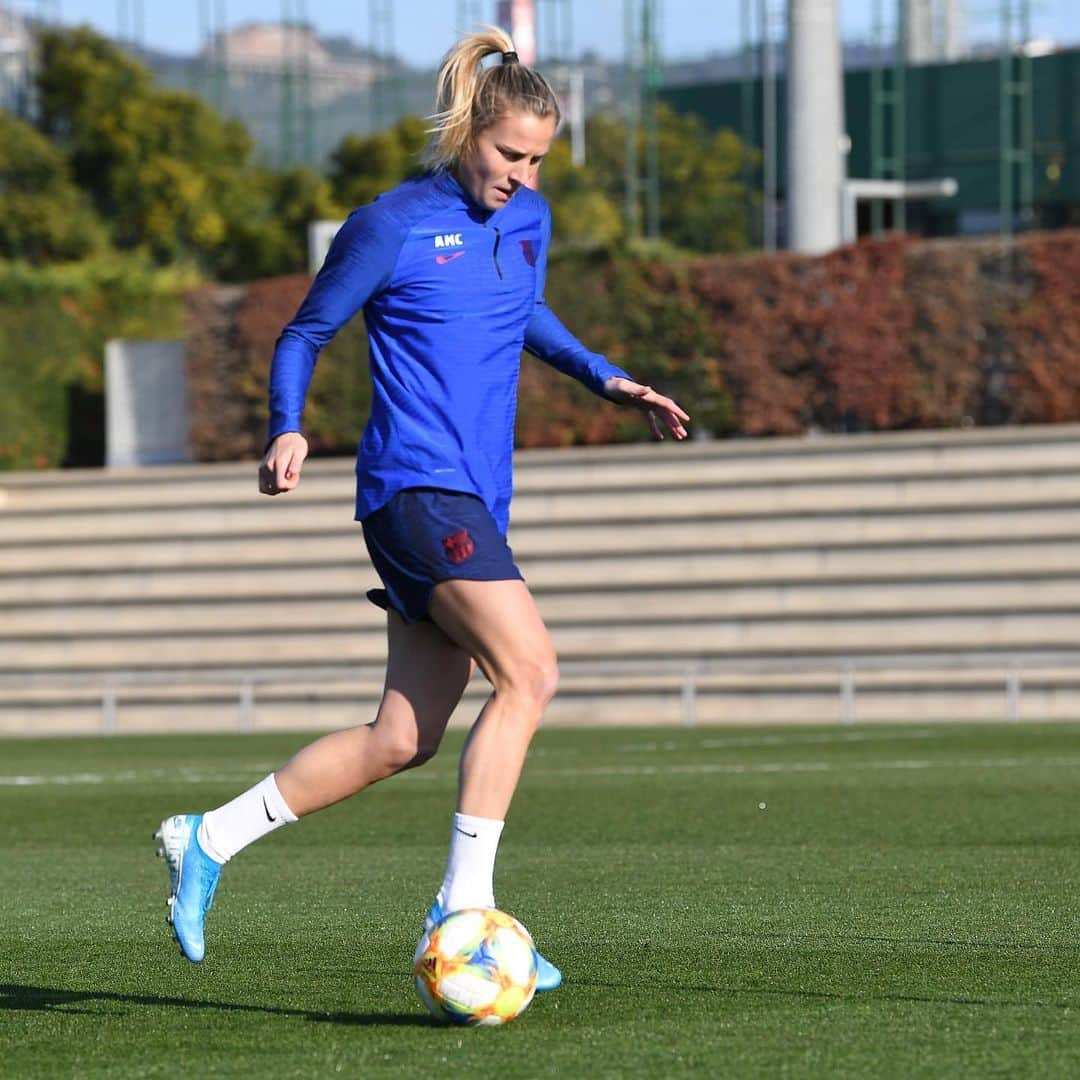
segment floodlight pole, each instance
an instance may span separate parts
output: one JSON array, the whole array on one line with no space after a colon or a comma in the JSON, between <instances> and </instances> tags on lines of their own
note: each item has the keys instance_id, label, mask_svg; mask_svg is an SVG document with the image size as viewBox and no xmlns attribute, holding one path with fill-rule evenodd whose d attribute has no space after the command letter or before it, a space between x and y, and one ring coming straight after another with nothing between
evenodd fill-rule
<instances>
[{"instance_id":1,"label":"floodlight pole","mask_svg":"<svg viewBox=\"0 0 1080 1080\"><path fill-rule=\"evenodd\" d=\"M227 69L228 65L227 54L225 0L199 0L200 39L203 43L202 78L202 93L220 113L226 106L226 92L228 84Z\"/></svg>"},{"instance_id":2,"label":"floodlight pole","mask_svg":"<svg viewBox=\"0 0 1080 1080\"><path fill-rule=\"evenodd\" d=\"M777 196L778 190L777 85L777 68L774 49L772 9L772 0L760 0L762 44L762 181L763 187L762 246L767 253L776 251L778 244L778 215Z\"/></svg>"},{"instance_id":3,"label":"floodlight pole","mask_svg":"<svg viewBox=\"0 0 1080 1080\"><path fill-rule=\"evenodd\" d=\"M639 42L635 27L635 0L624 0L624 31L625 39L624 88L626 133L625 166L625 201L624 206L626 235L628 240L636 240L640 235L640 185L638 155L638 133L640 121L640 75Z\"/></svg>"},{"instance_id":4,"label":"floodlight pole","mask_svg":"<svg viewBox=\"0 0 1080 1080\"><path fill-rule=\"evenodd\" d=\"M1000 191L999 227L1002 237L1010 237L1014 231L1014 219L1018 217L1022 226L1029 225L1033 214L1034 194L1034 126L1032 62L1026 47L1030 37L1031 0L1001 0L1000 15L1002 36L999 69L1000 148L999 153Z\"/></svg>"},{"instance_id":5,"label":"floodlight pole","mask_svg":"<svg viewBox=\"0 0 1080 1080\"><path fill-rule=\"evenodd\" d=\"M642 48L644 60L644 68L646 176L646 220L647 234L650 240L658 240L660 236L660 166L658 132L658 97L662 76L658 27L660 0L644 0L642 7Z\"/></svg>"},{"instance_id":6,"label":"floodlight pole","mask_svg":"<svg viewBox=\"0 0 1080 1080\"><path fill-rule=\"evenodd\" d=\"M294 164L295 154L295 32L295 16L292 0L282 0L281 31L282 55L281 59L280 146L280 165L285 168Z\"/></svg>"},{"instance_id":7,"label":"floodlight pole","mask_svg":"<svg viewBox=\"0 0 1080 1080\"><path fill-rule=\"evenodd\" d=\"M752 149L757 147L756 116L752 19L752 0L740 0L740 135L743 146L742 174L747 230L747 246L753 246L756 236L753 194L756 178Z\"/></svg>"},{"instance_id":8,"label":"floodlight pole","mask_svg":"<svg viewBox=\"0 0 1080 1080\"><path fill-rule=\"evenodd\" d=\"M462 34L474 32L482 21L481 12L481 3L477 0L457 0L457 24L454 29L458 34Z\"/></svg>"},{"instance_id":9,"label":"floodlight pole","mask_svg":"<svg viewBox=\"0 0 1080 1080\"><path fill-rule=\"evenodd\" d=\"M835 249L842 241L842 187L847 164L844 137L843 76L836 0L789 0L788 14L787 113L787 170L786 203L789 249L803 254L821 254Z\"/></svg>"},{"instance_id":10,"label":"floodlight pole","mask_svg":"<svg viewBox=\"0 0 1080 1080\"><path fill-rule=\"evenodd\" d=\"M371 47L374 54L382 56L389 66L395 60L394 7L392 0L370 0L369 10L371 35ZM376 132L389 126L399 117L401 105L396 76L392 72L384 77L377 70L376 79L373 85L373 127Z\"/></svg>"}]
</instances>

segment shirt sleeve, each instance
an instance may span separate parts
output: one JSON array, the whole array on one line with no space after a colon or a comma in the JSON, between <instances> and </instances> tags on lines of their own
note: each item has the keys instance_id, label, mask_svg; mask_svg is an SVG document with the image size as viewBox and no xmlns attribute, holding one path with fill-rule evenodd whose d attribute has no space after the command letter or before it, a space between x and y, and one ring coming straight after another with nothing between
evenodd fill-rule
<instances>
[{"instance_id":1,"label":"shirt sleeve","mask_svg":"<svg viewBox=\"0 0 1080 1080\"><path fill-rule=\"evenodd\" d=\"M324 263L296 314L278 338L271 367L269 394L269 441L284 432L300 431L304 403L319 352L335 335L371 298L389 283L406 231L399 228L372 204L354 211L335 235Z\"/></svg>"},{"instance_id":2,"label":"shirt sleeve","mask_svg":"<svg viewBox=\"0 0 1080 1080\"><path fill-rule=\"evenodd\" d=\"M546 281L547 258L551 235L551 215L546 203L543 208L540 250L537 261L535 308L525 331L525 347L531 353L558 370L578 380L599 396L604 396L604 383L611 377L633 378L623 370L610 363L602 355L589 351L562 323L544 301Z\"/></svg>"}]
</instances>

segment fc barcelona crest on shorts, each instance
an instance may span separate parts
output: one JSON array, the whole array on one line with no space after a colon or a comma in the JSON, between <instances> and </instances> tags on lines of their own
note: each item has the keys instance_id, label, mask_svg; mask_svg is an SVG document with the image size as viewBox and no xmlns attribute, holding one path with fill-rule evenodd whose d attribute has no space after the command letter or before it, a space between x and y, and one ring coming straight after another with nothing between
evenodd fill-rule
<instances>
[{"instance_id":1,"label":"fc barcelona crest on shorts","mask_svg":"<svg viewBox=\"0 0 1080 1080\"><path fill-rule=\"evenodd\" d=\"M455 565L463 563L474 554L475 545L467 530L463 529L444 538L442 542L447 559Z\"/></svg>"}]
</instances>

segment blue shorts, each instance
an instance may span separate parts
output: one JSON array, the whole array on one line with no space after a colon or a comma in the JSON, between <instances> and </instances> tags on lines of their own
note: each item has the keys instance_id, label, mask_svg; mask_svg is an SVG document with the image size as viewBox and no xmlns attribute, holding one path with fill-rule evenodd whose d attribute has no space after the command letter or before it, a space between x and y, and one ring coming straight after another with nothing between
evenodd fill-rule
<instances>
[{"instance_id":1,"label":"blue shorts","mask_svg":"<svg viewBox=\"0 0 1080 1080\"><path fill-rule=\"evenodd\" d=\"M433 586L445 580L523 580L504 535L500 532L484 502L476 495L433 488L407 488L395 494L388 502L362 520L363 535L374 566L386 589L368 591L368 598L379 607L394 609L409 624L427 619Z\"/></svg>"}]
</instances>

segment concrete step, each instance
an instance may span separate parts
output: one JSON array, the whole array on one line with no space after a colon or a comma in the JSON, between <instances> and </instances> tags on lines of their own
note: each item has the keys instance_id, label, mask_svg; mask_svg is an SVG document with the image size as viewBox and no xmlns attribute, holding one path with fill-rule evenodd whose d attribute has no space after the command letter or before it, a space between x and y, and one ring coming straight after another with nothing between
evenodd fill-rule
<instances>
[{"instance_id":1,"label":"concrete step","mask_svg":"<svg viewBox=\"0 0 1080 1080\"><path fill-rule=\"evenodd\" d=\"M566 558L522 559L519 565L533 590L587 590L633 581L655 589L664 586L865 582L902 580L989 579L996 577L1029 578L1040 575L1080 575L1080 544L1076 540L1021 543L883 545L871 548L832 548L828 546L756 551L682 552L660 549L651 554L590 557L570 549ZM178 601L204 599L358 597L379 581L365 554L358 549L352 562L307 565L299 552L290 565L268 564L240 568L206 569L199 566L82 572L0 573L0 610L5 605L111 603L125 601Z\"/></svg>"},{"instance_id":2,"label":"concrete step","mask_svg":"<svg viewBox=\"0 0 1080 1080\"><path fill-rule=\"evenodd\" d=\"M578 558L607 554L623 557L660 551L679 552L772 550L813 545L833 548L920 543L1000 542L1006 539L1037 541L1056 538L1080 544L1080 506L1073 503L1051 509L962 512L937 512L871 516L861 511L809 516L799 514L756 519L711 521L698 518L679 518L612 525L515 525L510 539L518 561L568 554ZM163 536L151 542L138 539L37 541L31 544L0 543L0 577L65 570L95 572L123 569L263 568L275 564L369 563L360 527L353 521L320 531L309 531L301 520L286 532Z\"/></svg>"},{"instance_id":3,"label":"concrete step","mask_svg":"<svg viewBox=\"0 0 1080 1080\"><path fill-rule=\"evenodd\" d=\"M706 619L612 624L599 622L553 623L550 628L560 658L593 660L704 657L755 659L762 657L855 657L901 652L953 653L998 650L1021 652L1055 652L1075 649L1080 637L1080 611L1031 613L1001 613L861 616ZM270 624L260 633L141 636L0 641L0 674L174 669L291 666L310 664L380 664L385 658L385 635L382 628L294 632Z\"/></svg>"},{"instance_id":4,"label":"concrete step","mask_svg":"<svg viewBox=\"0 0 1080 1080\"><path fill-rule=\"evenodd\" d=\"M517 452L515 459L518 492L624 488L627 468L647 467L648 482L655 486L686 486L694 484L763 484L916 475L1003 474L1015 471L1074 468L1080 465L1080 426L958 432L922 432L781 439L651 444ZM85 511L86 489L92 484L97 508L204 505L234 501L256 492L254 462L131 470L9 474L0 483L0 510ZM351 496L354 458L310 460L305 468L303 488L319 499Z\"/></svg>"},{"instance_id":5,"label":"concrete step","mask_svg":"<svg viewBox=\"0 0 1080 1080\"><path fill-rule=\"evenodd\" d=\"M891 581L826 585L816 582L719 586L674 584L654 588L639 580L633 588L536 592L540 614L552 625L576 621L619 623L644 620L663 621L801 616L823 617L873 615L1067 612L1080 610L1080 576L1044 576L1024 580L987 578L964 582L947 579L933 582ZM105 639L134 635L151 636L259 633L270 625L287 626L292 633L381 628L386 616L356 590L348 595L292 598L270 594L238 600L219 598L193 603L180 599L154 603L60 604L0 608L0 640L24 641L86 637Z\"/></svg>"},{"instance_id":6,"label":"concrete step","mask_svg":"<svg viewBox=\"0 0 1080 1080\"><path fill-rule=\"evenodd\" d=\"M685 679L669 675L565 679L545 718L545 725L791 723L953 722L957 720L1012 721L1074 720L1080 712L1080 677L1075 669L1028 670L1018 680L997 669L974 671L898 670L861 674L846 696L840 673L733 675L699 676L690 697ZM333 684L259 684L244 695L237 684L161 687L121 687L105 699L100 686L62 691L10 691L0 696L0 733L96 732L265 730L337 727L366 722L374 716L381 690L378 682L344 682ZM450 723L454 728L471 725L488 692L482 680L475 678ZM662 757L651 754L627 758L626 769L662 766Z\"/></svg>"},{"instance_id":7,"label":"concrete step","mask_svg":"<svg viewBox=\"0 0 1080 1080\"><path fill-rule=\"evenodd\" d=\"M642 485L615 491L520 494L514 502L514 526L605 523L609 525L689 516L721 522L775 515L817 515L850 512L889 514L952 510L1018 510L1075 506L1075 469L1057 473L1036 472L997 476L870 479L856 483L803 482L774 486L699 486L649 488ZM339 529L351 519L351 496L320 500L303 489L276 500L252 494L248 500L211 507L203 505L140 509L85 509L80 512L39 514L4 513L3 536L6 545L54 542L156 539L175 536L228 535L233 532L264 533Z\"/></svg>"}]
</instances>

